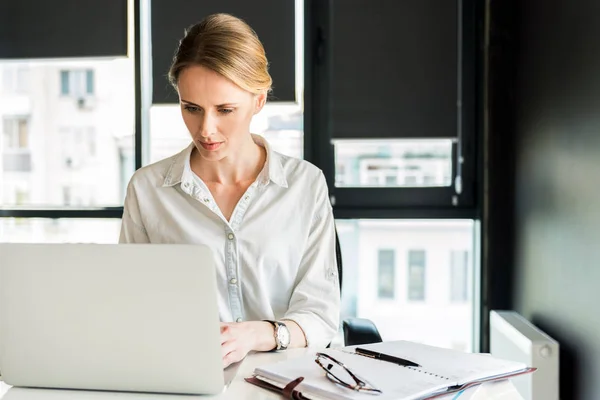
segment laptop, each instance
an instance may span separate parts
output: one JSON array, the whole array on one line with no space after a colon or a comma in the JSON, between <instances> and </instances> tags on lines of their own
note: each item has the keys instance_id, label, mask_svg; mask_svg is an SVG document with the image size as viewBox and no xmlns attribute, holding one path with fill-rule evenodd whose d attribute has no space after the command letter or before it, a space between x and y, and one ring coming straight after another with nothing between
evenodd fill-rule
<instances>
[{"instance_id":1,"label":"laptop","mask_svg":"<svg viewBox=\"0 0 600 400\"><path fill-rule=\"evenodd\" d=\"M222 392L227 384L222 364L215 266L211 249L200 245L152 245L142 244L112 245L88 244L0 244L0 373L4 382L17 387L32 387L191 394L216 394ZM235 374L235 365L226 371L229 382Z\"/></svg>"}]
</instances>

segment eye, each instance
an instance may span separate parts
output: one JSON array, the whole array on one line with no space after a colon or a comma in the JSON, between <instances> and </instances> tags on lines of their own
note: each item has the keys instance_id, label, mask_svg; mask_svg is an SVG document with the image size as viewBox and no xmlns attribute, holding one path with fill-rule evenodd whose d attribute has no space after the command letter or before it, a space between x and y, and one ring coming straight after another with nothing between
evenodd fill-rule
<instances>
[{"instance_id":1,"label":"eye","mask_svg":"<svg viewBox=\"0 0 600 400\"><path fill-rule=\"evenodd\" d=\"M189 105L185 105L184 108L187 111L191 113L195 113L199 111L199 108L195 106Z\"/></svg>"},{"instance_id":2,"label":"eye","mask_svg":"<svg viewBox=\"0 0 600 400\"><path fill-rule=\"evenodd\" d=\"M234 110L231 108L226 108L222 109L219 109L219 112L222 114L229 114L233 112Z\"/></svg>"}]
</instances>

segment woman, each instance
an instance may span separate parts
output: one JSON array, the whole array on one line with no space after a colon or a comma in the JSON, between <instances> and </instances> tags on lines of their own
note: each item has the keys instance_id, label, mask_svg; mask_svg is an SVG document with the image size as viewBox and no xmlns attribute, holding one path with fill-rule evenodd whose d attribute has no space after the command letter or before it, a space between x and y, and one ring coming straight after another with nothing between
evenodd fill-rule
<instances>
[{"instance_id":1,"label":"woman","mask_svg":"<svg viewBox=\"0 0 600 400\"><path fill-rule=\"evenodd\" d=\"M252 29L241 20L226 14L216 14L191 27L181 41L169 73L170 80L178 92L183 119L193 142L179 154L138 170L128 185L120 239L120 243L196 243L208 245L216 255L223 359L224 366L242 360L249 351L284 350L289 347L325 347L336 333L339 321L340 295L336 263L334 222L325 179L321 171L308 162L288 157L273 151L263 137L249 133L251 118L264 107L272 83L263 46Z\"/></svg>"}]
</instances>

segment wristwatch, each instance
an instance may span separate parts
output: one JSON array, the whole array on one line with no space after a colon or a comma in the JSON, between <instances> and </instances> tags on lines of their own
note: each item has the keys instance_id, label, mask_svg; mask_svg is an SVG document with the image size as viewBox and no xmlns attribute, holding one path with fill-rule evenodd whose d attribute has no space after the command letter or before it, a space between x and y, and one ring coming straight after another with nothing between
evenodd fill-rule
<instances>
[{"instance_id":1,"label":"wristwatch","mask_svg":"<svg viewBox=\"0 0 600 400\"><path fill-rule=\"evenodd\" d=\"M285 350L289 346L291 338L289 330L285 324L285 323L279 321L275 321L265 320L270 323L274 326L274 335L276 343L276 346L274 350Z\"/></svg>"}]
</instances>

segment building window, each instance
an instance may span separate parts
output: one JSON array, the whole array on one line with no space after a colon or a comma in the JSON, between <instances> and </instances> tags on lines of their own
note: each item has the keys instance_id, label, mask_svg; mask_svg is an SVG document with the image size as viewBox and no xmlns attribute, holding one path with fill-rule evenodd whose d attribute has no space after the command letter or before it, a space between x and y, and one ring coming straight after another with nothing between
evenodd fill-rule
<instances>
[{"instance_id":1,"label":"building window","mask_svg":"<svg viewBox=\"0 0 600 400\"><path fill-rule=\"evenodd\" d=\"M29 123L27 117L14 116L16 117L8 117L3 119L2 130L2 139L0 142L2 153L2 163L1 167L4 172L30 172L32 168L31 163L31 153L29 147Z\"/></svg>"},{"instance_id":2,"label":"building window","mask_svg":"<svg viewBox=\"0 0 600 400\"><path fill-rule=\"evenodd\" d=\"M2 90L4 94L14 95L25 94L29 91L30 73L30 69L26 66L19 65L13 66L7 64L2 67L3 73L3 83Z\"/></svg>"},{"instance_id":3,"label":"building window","mask_svg":"<svg viewBox=\"0 0 600 400\"><path fill-rule=\"evenodd\" d=\"M63 70L60 72L61 86L61 95L66 96L81 97L94 95L95 86L94 83L94 71L90 69L85 70Z\"/></svg>"},{"instance_id":4,"label":"building window","mask_svg":"<svg viewBox=\"0 0 600 400\"><path fill-rule=\"evenodd\" d=\"M29 147L28 128L28 120L24 117L11 117L9 118L4 118L3 123L3 137L4 135L3 147L5 150L14 149L26 149Z\"/></svg>"},{"instance_id":5,"label":"building window","mask_svg":"<svg viewBox=\"0 0 600 400\"><path fill-rule=\"evenodd\" d=\"M61 82L61 95L65 96L70 94L70 90L69 71L62 71L60 72Z\"/></svg>"},{"instance_id":6,"label":"building window","mask_svg":"<svg viewBox=\"0 0 600 400\"><path fill-rule=\"evenodd\" d=\"M409 250L408 255L408 301L421 301L425 300L425 272L426 256L424 250Z\"/></svg>"},{"instance_id":7,"label":"building window","mask_svg":"<svg viewBox=\"0 0 600 400\"><path fill-rule=\"evenodd\" d=\"M94 94L94 74L92 70L86 70L86 92L89 96Z\"/></svg>"},{"instance_id":8,"label":"building window","mask_svg":"<svg viewBox=\"0 0 600 400\"><path fill-rule=\"evenodd\" d=\"M393 299L395 296L395 254L394 250L378 250L378 297L381 299Z\"/></svg>"},{"instance_id":9,"label":"building window","mask_svg":"<svg viewBox=\"0 0 600 400\"><path fill-rule=\"evenodd\" d=\"M450 298L451 302L468 302L468 290L467 286L468 278L468 251L451 251L450 268Z\"/></svg>"}]
</instances>

